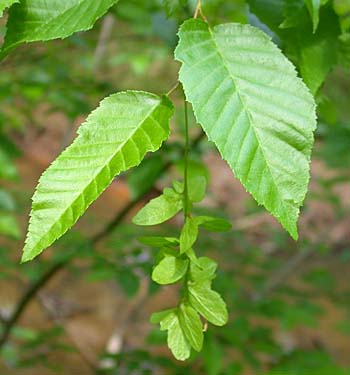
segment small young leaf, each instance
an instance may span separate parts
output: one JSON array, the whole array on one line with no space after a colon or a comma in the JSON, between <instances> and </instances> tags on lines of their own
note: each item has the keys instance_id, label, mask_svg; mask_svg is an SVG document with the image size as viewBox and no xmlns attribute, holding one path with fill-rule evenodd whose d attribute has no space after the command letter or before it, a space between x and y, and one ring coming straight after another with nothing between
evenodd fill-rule
<instances>
[{"instance_id":1,"label":"small young leaf","mask_svg":"<svg viewBox=\"0 0 350 375\"><path fill-rule=\"evenodd\" d=\"M8 8L13 4L17 2L19 2L19 0L0 0L0 17L4 16L3 15L3 11L7 8Z\"/></svg>"},{"instance_id":2,"label":"small young leaf","mask_svg":"<svg viewBox=\"0 0 350 375\"><path fill-rule=\"evenodd\" d=\"M161 320L160 324L161 330L168 330L168 336L167 340L168 346L172 352L175 358L183 361L189 358L191 353L191 345L187 340L183 331L180 324L179 318L176 311L172 311Z\"/></svg>"},{"instance_id":3,"label":"small young leaf","mask_svg":"<svg viewBox=\"0 0 350 375\"><path fill-rule=\"evenodd\" d=\"M181 232L180 239L180 254L184 253L190 249L197 239L198 235L198 223L196 219L197 218L187 218Z\"/></svg>"},{"instance_id":4,"label":"small young leaf","mask_svg":"<svg viewBox=\"0 0 350 375\"><path fill-rule=\"evenodd\" d=\"M138 238L139 242L141 242L141 243L152 247L161 248L165 246L176 246L179 244L179 240L177 238L169 237L161 237L153 236L155 237L148 236L150 237L142 237Z\"/></svg>"},{"instance_id":5,"label":"small young leaf","mask_svg":"<svg viewBox=\"0 0 350 375\"><path fill-rule=\"evenodd\" d=\"M10 8L6 34L0 54L0 58L4 57L8 52L17 46L25 42L46 41L58 38L65 38L78 31L83 31L91 29L96 21L106 13L109 8L116 4L118 0L62 0L53 2L48 0L26 0L14 5Z\"/></svg>"},{"instance_id":6,"label":"small young leaf","mask_svg":"<svg viewBox=\"0 0 350 375\"><path fill-rule=\"evenodd\" d=\"M170 314L174 312L176 310L174 309L168 309L162 311L153 313L150 318L150 322L153 324L158 324L165 318Z\"/></svg>"},{"instance_id":7,"label":"small young leaf","mask_svg":"<svg viewBox=\"0 0 350 375\"><path fill-rule=\"evenodd\" d=\"M30 223L22 260L27 261L32 259L65 233L78 219L95 199L99 196L118 174L140 163L147 152L157 150L169 135L169 120L173 112L173 107L170 101L165 97L161 98L149 93L133 91L116 93L103 100L98 108L90 114L86 121L78 130L78 136L75 140L53 163L41 177L33 201Z\"/></svg>"},{"instance_id":8,"label":"small young leaf","mask_svg":"<svg viewBox=\"0 0 350 375\"><path fill-rule=\"evenodd\" d=\"M203 200L205 196L207 180L204 176L189 176L188 181L188 190L189 200L192 202L199 202Z\"/></svg>"},{"instance_id":9,"label":"small young leaf","mask_svg":"<svg viewBox=\"0 0 350 375\"><path fill-rule=\"evenodd\" d=\"M196 217L187 218L185 223L182 229L180 237L180 254L187 252L194 244L198 237L198 227L200 226L209 231L216 232L220 232L227 231L231 229L231 224L227 221L225 219L206 216L200 216Z\"/></svg>"},{"instance_id":10,"label":"small young leaf","mask_svg":"<svg viewBox=\"0 0 350 375\"><path fill-rule=\"evenodd\" d=\"M232 23L220 25L210 28L207 23L199 19L192 19L184 22L179 31L179 43L175 52L175 58L183 64L178 77L183 84L187 100L192 103L196 119L202 126L210 140L214 141L223 158L227 160L235 175L258 202L266 207L280 222L293 238L297 240L297 218L306 193L309 179L309 164L313 141L313 132L316 126L315 102L312 96L297 74L295 68L266 34L252 26Z\"/></svg>"},{"instance_id":11,"label":"small young leaf","mask_svg":"<svg viewBox=\"0 0 350 375\"><path fill-rule=\"evenodd\" d=\"M226 305L219 294L211 289L210 288L210 283L205 282L199 283L189 284L188 288L189 292L189 301L194 308L206 319L213 324L218 326L222 326L226 324L228 319L228 315Z\"/></svg>"},{"instance_id":12,"label":"small young leaf","mask_svg":"<svg viewBox=\"0 0 350 375\"><path fill-rule=\"evenodd\" d=\"M197 351L201 351L203 344L203 325L197 312L190 306L186 304L182 304L179 309L178 314L181 327L184 333L186 338L193 348Z\"/></svg>"},{"instance_id":13,"label":"small young leaf","mask_svg":"<svg viewBox=\"0 0 350 375\"><path fill-rule=\"evenodd\" d=\"M210 281L215 278L215 274L217 267L217 263L215 262L211 259L207 257L199 257L196 262L191 262L190 265L190 280L196 283L199 283L203 281Z\"/></svg>"},{"instance_id":14,"label":"small young leaf","mask_svg":"<svg viewBox=\"0 0 350 375\"><path fill-rule=\"evenodd\" d=\"M319 13L322 1L323 0L306 0L306 4L313 24L313 33L315 33L317 29L319 22Z\"/></svg>"},{"instance_id":15,"label":"small young leaf","mask_svg":"<svg viewBox=\"0 0 350 375\"><path fill-rule=\"evenodd\" d=\"M162 195L152 200L148 203L136 214L132 220L134 224L145 226L155 225L160 224L170 219L176 215L180 211L182 207L182 196L176 193L173 189L168 188L164 190Z\"/></svg>"},{"instance_id":16,"label":"small young leaf","mask_svg":"<svg viewBox=\"0 0 350 375\"><path fill-rule=\"evenodd\" d=\"M230 222L222 218L213 217L205 216L200 216L196 218L197 221L199 226L208 231L215 232L223 232L231 230L232 226Z\"/></svg>"},{"instance_id":17,"label":"small young leaf","mask_svg":"<svg viewBox=\"0 0 350 375\"><path fill-rule=\"evenodd\" d=\"M182 278L186 272L188 267L188 259L182 259L167 255L156 265L152 273L152 279L156 282L161 285L171 284L174 283Z\"/></svg>"}]
</instances>

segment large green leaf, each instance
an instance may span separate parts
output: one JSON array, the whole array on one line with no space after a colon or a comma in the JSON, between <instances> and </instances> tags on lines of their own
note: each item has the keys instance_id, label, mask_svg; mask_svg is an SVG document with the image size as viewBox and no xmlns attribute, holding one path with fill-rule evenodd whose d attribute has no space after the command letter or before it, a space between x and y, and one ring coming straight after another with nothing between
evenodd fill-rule
<instances>
[{"instance_id":1,"label":"large green leaf","mask_svg":"<svg viewBox=\"0 0 350 375\"><path fill-rule=\"evenodd\" d=\"M8 8L13 4L19 1L20 0L0 0L0 17L2 17L3 13L3 11L7 8Z\"/></svg>"},{"instance_id":2,"label":"large green leaf","mask_svg":"<svg viewBox=\"0 0 350 375\"><path fill-rule=\"evenodd\" d=\"M309 163L313 140L313 131L316 126L315 103L307 88L298 77L294 67L271 41L266 34L249 25L233 24L219 25L212 29L203 21L197 19L186 21L179 31L180 41L175 53L176 59L182 62L179 78L184 87L187 99L192 103L197 120L202 125L210 140L214 141L224 159L228 162L235 174L259 204L263 204L281 223L296 240L297 236L297 217L306 193L309 179Z\"/></svg>"},{"instance_id":3,"label":"large green leaf","mask_svg":"<svg viewBox=\"0 0 350 375\"><path fill-rule=\"evenodd\" d=\"M115 94L103 100L98 108L90 114L86 121L80 128L76 140L54 162L41 177L33 201L30 223L23 256L23 261L27 261L33 258L50 245L73 225L89 206L103 191L111 182L116 175L140 163L147 151L156 151L169 134L169 119L173 112L173 107L167 97L160 98L155 95L143 92L130 91Z\"/></svg>"},{"instance_id":4,"label":"large green leaf","mask_svg":"<svg viewBox=\"0 0 350 375\"><path fill-rule=\"evenodd\" d=\"M5 38L0 57L4 56L11 50L17 46L25 42L44 41L60 38L65 38L78 31L84 31L90 29L98 19L104 15L110 7L114 5L118 0L25 0L13 5L9 12L9 16Z\"/></svg>"}]
</instances>

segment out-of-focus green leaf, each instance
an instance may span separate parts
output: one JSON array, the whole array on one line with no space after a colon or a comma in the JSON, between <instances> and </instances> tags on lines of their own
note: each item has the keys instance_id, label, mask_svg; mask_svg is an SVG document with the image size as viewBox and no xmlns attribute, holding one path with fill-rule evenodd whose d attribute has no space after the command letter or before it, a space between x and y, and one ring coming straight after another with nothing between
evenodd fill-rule
<instances>
[{"instance_id":1,"label":"out-of-focus green leaf","mask_svg":"<svg viewBox=\"0 0 350 375\"><path fill-rule=\"evenodd\" d=\"M6 190L2 189L0 189L0 210L10 211L10 212L15 210L16 205L14 200L10 194Z\"/></svg>"},{"instance_id":2,"label":"out-of-focus green leaf","mask_svg":"<svg viewBox=\"0 0 350 375\"><path fill-rule=\"evenodd\" d=\"M107 12L109 8L115 4L119 0L101 0L97 1L93 0L26 0L14 5L10 8L6 34L0 54L1 58L5 56L8 52L17 46L25 42L46 41L58 38L65 38L78 31L84 31L92 28L95 22Z\"/></svg>"},{"instance_id":3,"label":"out-of-focus green leaf","mask_svg":"<svg viewBox=\"0 0 350 375\"><path fill-rule=\"evenodd\" d=\"M19 0L0 0L0 16L1 18L5 9L10 7L13 4L17 2L19 2Z\"/></svg>"},{"instance_id":4,"label":"out-of-focus green leaf","mask_svg":"<svg viewBox=\"0 0 350 375\"><path fill-rule=\"evenodd\" d=\"M164 165L163 158L159 155L152 155L143 161L141 165L140 165L129 174L127 178L127 182L130 189L133 197L136 198L141 196L148 191L154 184L156 180L157 180Z\"/></svg>"},{"instance_id":5,"label":"out-of-focus green leaf","mask_svg":"<svg viewBox=\"0 0 350 375\"><path fill-rule=\"evenodd\" d=\"M0 179L11 180L15 180L18 178L18 174L16 166L13 163L11 159L8 155L4 150L0 148L0 166L1 164L0 173Z\"/></svg>"},{"instance_id":6,"label":"out-of-focus green leaf","mask_svg":"<svg viewBox=\"0 0 350 375\"><path fill-rule=\"evenodd\" d=\"M14 216L0 212L0 234L9 237L16 239L19 239L21 234L16 220Z\"/></svg>"},{"instance_id":7,"label":"out-of-focus green leaf","mask_svg":"<svg viewBox=\"0 0 350 375\"><path fill-rule=\"evenodd\" d=\"M298 55L299 53L298 64L303 78L313 94L317 94L316 93L323 83L332 67L337 63L338 49L338 38L340 34L340 29L339 20L330 6L321 9L319 26L315 34L309 33L307 27L300 28L296 31L298 35Z\"/></svg>"}]
</instances>

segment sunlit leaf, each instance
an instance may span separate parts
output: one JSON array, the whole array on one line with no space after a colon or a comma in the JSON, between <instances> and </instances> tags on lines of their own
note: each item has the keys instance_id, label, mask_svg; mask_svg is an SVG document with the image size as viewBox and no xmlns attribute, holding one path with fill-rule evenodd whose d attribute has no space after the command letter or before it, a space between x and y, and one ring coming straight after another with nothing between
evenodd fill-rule
<instances>
[{"instance_id":1,"label":"sunlit leaf","mask_svg":"<svg viewBox=\"0 0 350 375\"><path fill-rule=\"evenodd\" d=\"M173 112L172 104L166 97L160 98L155 95L143 92L129 91L112 95L101 102L99 107L89 115L86 121L79 129L77 138L53 163L41 177L34 197L29 228L23 255L23 261L27 261L33 258L59 238L73 225L89 206L105 189L119 173L139 164L147 152L157 150L169 134L169 119Z\"/></svg>"},{"instance_id":2,"label":"sunlit leaf","mask_svg":"<svg viewBox=\"0 0 350 375\"><path fill-rule=\"evenodd\" d=\"M238 24L226 24L217 26L212 29L203 21L197 19L186 21L179 30L180 41L175 53L176 59L182 62L179 78L184 87L187 99L192 103L197 120L202 125L210 140L214 141L224 159L228 162L235 174L259 204L263 204L280 222L289 232L293 238L297 238L297 218L306 193L309 179L309 163L313 140L313 132L316 126L315 105L313 98L297 74L294 67L271 41L266 34L251 26Z\"/></svg>"},{"instance_id":3,"label":"sunlit leaf","mask_svg":"<svg viewBox=\"0 0 350 375\"><path fill-rule=\"evenodd\" d=\"M159 284L163 285L170 284L174 283L182 278L186 272L188 267L188 259L183 259L177 258L173 256L165 256L155 267L152 273L152 279Z\"/></svg>"},{"instance_id":4,"label":"sunlit leaf","mask_svg":"<svg viewBox=\"0 0 350 375\"><path fill-rule=\"evenodd\" d=\"M182 207L182 196L174 191L173 189L167 188L163 194L147 203L134 217L132 221L134 224L146 226L160 224L170 219L176 215L180 211Z\"/></svg>"}]
</instances>

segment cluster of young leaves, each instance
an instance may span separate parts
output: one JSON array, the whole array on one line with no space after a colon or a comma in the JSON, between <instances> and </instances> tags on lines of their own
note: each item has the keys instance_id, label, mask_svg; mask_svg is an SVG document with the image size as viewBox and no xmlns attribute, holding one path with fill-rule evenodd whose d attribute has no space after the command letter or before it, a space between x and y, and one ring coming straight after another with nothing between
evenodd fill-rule
<instances>
[{"instance_id":1,"label":"cluster of young leaves","mask_svg":"<svg viewBox=\"0 0 350 375\"><path fill-rule=\"evenodd\" d=\"M194 251L193 246L198 237L199 227L211 231L218 232L230 230L231 226L225 219L205 216L191 216L193 203L199 202L205 197L206 183L206 177L198 175L192 175L188 182L188 190L184 188L184 183L173 181L173 187L164 189L163 194L152 200L138 212L132 221L138 225L155 225L160 224L172 218L181 210L187 211L185 207L189 203L190 209L180 234L179 238L169 237L144 237L139 239L142 243L160 249L155 258L155 266L152 273L152 280L161 285L166 285L181 282L182 286L182 294L181 299L177 307L154 313L151 318L151 323L159 323L161 330L166 330L168 334L168 345L177 360L184 360L189 358L191 353L191 347L198 352L203 348L203 325L200 316L214 325L221 326L227 322L228 315L225 303L217 292L212 289L211 285L215 275L217 264L208 257L197 257Z\"/></svg>"}]
</instances>

